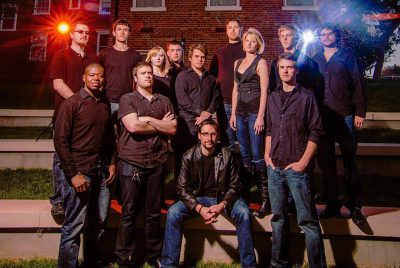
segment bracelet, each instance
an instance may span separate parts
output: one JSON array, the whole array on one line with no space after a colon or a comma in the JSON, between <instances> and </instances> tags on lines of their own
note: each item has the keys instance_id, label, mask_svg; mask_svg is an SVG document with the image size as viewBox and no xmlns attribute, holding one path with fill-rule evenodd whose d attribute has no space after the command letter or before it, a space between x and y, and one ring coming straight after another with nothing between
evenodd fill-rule
<instances>
[{"instance_id":1,"label":"bracelet","mask_svg":"<svg viewBox=\"0 0 400 268\"><path fill-rule=\"evenodd\" d=\"M198 212L200 214L202 208L203 208L202 204Z\"/></svg>"}]
</instances>

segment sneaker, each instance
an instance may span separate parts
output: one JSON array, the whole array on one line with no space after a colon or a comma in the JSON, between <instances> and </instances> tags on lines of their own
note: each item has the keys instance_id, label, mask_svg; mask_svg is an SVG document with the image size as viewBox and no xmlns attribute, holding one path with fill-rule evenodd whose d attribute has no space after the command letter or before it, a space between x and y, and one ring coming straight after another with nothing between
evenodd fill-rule
<instances>
[{"instance_id":1,"label":"sneaker","mask_svg":"<svg viewBox=\"0 0 400 268\"><path fill-rule=\"evenodd\" d=\"M63 216L65 214L64 209L62 203L58 202L54 204L51 209L51 215L54 216Z\"/></svg>"},{"instance_id":2,"label":"sneaker","mask_svg":"<svg viewBox=\"0 0 400 268\"><path fill-rule=\"evenodd\" d=\"M320 213L319 217L322 218L326 218L339 217L341 216L340 209L335 209L331 207L327 206L326 206L324 210Z\"/></svg>"},{"instance_id":3,"label":"sneaker","mask_svg":"<svg viewBox=\"0 0 400 268\"><path fill-rule=\"evenodd\" d=\"M366 219L362 213L361 208L355 208L350 211L350 215L354 224L359 225L364 225L366 223Z\"/></svg>"}]
</instances>

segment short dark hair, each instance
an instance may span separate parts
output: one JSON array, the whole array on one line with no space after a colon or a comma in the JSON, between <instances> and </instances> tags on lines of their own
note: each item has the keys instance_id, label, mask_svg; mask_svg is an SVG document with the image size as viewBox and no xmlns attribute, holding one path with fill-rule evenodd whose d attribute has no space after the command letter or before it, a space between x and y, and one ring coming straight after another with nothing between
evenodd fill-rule
<instances>
[{"instance_id":1,"label":"short dark hair","mask_svg":"<svg viewBox=\"0 0 400 268\"><path fill-rule=\"evenodd\" d=\"M194 50L196 49L200 51L205 54L206 59L207 57L208 52L206 46L204 44L200 44L200 43L198 44L192 44L189 49L189 58L191 58Z\"/></svg>"},{"instance_id":2,"label":"short dark hair","mask_svg":"<svg viewBox=\"0 0 400 268\"><path fill-rule=\"evenodd\" d=\"M217 132L217 133L219 132L219 128L218 123L214 120L210 118L211 119L207 119L200 123L199 126L198 132L201 133L202 127L206 125L211 125Z\"/></svg>"},{"instance_id":3,"label":"short dark hair","mask_svg":"<svg viewBox=\"0 0 400 268\"><path fill-rule=\"evenodd\" d=\"M119 25L123 25L128 27L130 32L132 28L131 26L128 22L127 20L123 19L118 19L113 23L112 28L112 29L114 32L118 24Z\"/></svg>"},{"instance_id":4,"label":"short dark hair","mask_svg":"<svg viewBox=\"0 0 400 268\"><path fill-rule=\"evenodd\" d=\"M233 21L238 23L239 27L242 28L243 26L243 25L239 18L231 17L233 18L229 18L226 20L225 27L226 27L228 23Z\"/></svg>"},{"instance_id":5,"label":"short dark hair","mask_svg":"<svg viewBox=\"0 0 400 268\"><path fill-rule=\"evenodd\" d=\"M277 67L279 64L280 60L286 60L293 61L295 64L296 70L297 68L297 58L293 53L289 52L285 52L281 54L278 56L277 63Z\"/></svg>"},{"instance_id":6,"label":"short dark hair","mask_svg":"<svg viewBox=\"0 0 400 268\"><path fill-rule=\"evenodd\" d=\"M104 68L101 64L97 63L92 63L88 65L87 65L84 71L84 75L85 74L89 71L90 68L95 67L101 67L99 68L103 69L103 74L104 72Z\"/></svg>"},{"instance_id":7,"label":"short dark hair","mask_svg":"<svg viewBox=\"0 0 400 268\"><path fill-rule=\"evenodd\" d=\"M320 34L323 29L326 29L333 30L331 31L335 33L337 44L340 41L341 37L341 30L339 26L335 24L328 22L324 23L322 23L318 28L318 35L320 35Z\"/></svg>"},{"instance_id":8,"label":"short dark hair","mask_svg":"<svg viewBox=\"0 0 400 268\"><path fill-rule=\"evenodd\" d=\"M172 45L179 45L182 49L182 45L181 42L175 39L168 41L166 46L166 50L168 50L169 46Z\"/></svg>"},{"instance_id":9,"label":"short dark hair","mask_svg":"<svg viewBox=\"0 0 400 268\"><path fill-rule=\"evenodd\" d=\"M151 69L153 73L153 68L151 64L152 63L148 63L143 61L141 62L139 62L132 70L133 77L134 76L136 76L137 72L138 69L142 67L147 66L151 68Z\"/></svg>"}]
</instances>

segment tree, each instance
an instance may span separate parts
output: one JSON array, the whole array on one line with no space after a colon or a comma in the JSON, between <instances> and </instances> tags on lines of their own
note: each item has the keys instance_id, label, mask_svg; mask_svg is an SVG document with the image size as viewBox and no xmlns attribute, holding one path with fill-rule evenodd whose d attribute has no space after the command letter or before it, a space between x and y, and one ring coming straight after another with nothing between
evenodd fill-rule
<instances>
[{"instance_id":1,"label":"tree","mask_svg":"<svg viewBox=\"0 0 400 268\"><path fill-rule=\"evenodd\" d=\"M400 16L396 15L400 13L400 1L396 0L343 0L336 2L328 1L321 7L321 21L339 22L344 31L344 42L351 47L359 60L362 70L368 70L374 68L373 79L380 81L384 60L394 52L392 47L396 44L400 43L400 37L395 34L400 24Z\"/></svg>"}]
</instances>

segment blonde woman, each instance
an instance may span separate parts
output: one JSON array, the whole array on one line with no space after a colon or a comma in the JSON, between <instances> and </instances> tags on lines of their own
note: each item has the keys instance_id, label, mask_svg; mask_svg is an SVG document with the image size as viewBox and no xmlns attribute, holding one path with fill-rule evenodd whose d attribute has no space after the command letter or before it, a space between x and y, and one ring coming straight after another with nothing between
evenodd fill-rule
<instances>
[{"instance_id":1,"label":"blonde woman","mask_svg":"<svg viewBox=\"0 0 400 268\"><path fill-rule=\"evenodd\" d=\"M247 56L234 62L234 85L232 95L232 114L230 120L230 125L236 132L243 165L248 172L256 177L256 183L259 187L262 201L261 208L254 215L261 218L270 213L270 205L268 191L268 181L266 175L266 167L263 155L264 155L265 114L266 106L268 82L269 82L267 61L260 56L263 52L265 47L263 38L259 31L253 28L249 28L244 34L242 39L243 49ZM244 183L249 186L250 180Z\"/></svg>"}]
</instances>

